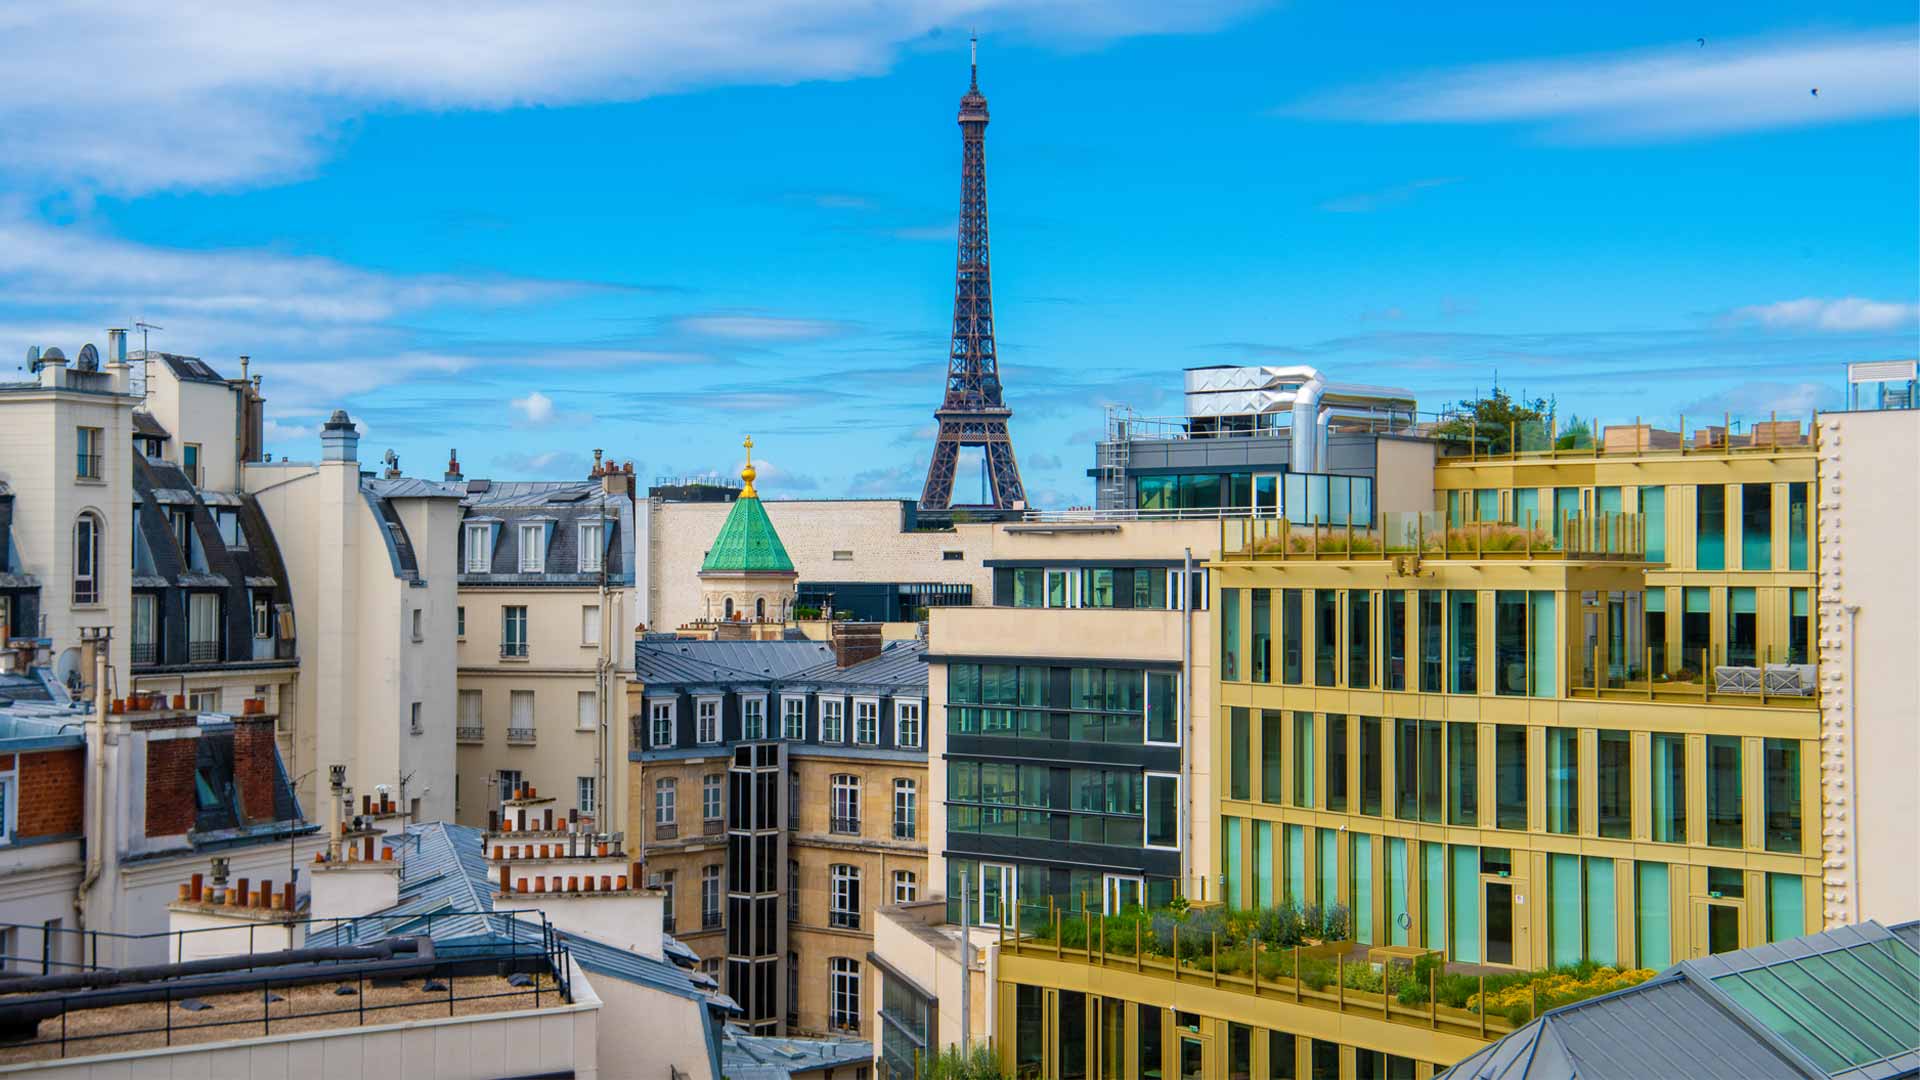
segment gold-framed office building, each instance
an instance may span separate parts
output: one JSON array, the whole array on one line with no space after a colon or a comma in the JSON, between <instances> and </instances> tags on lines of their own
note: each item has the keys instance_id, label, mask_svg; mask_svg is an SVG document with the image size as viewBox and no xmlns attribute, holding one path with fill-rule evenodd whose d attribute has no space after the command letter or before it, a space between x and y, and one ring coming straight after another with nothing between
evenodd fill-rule
<instances>
[{"instance_id":1,"label":"gold-framed office building","mask_svg":"<svg viewBox=\"0 0 1920 1080\"><path fill-rule=\"evenodd\" d=\"M1266 907L1284 899L1347 907L1356 941L1442 949L1450 961L1531 969L1584 960L1659 970L1680 959L1795 937L1821 925L1820 711L1813 663L1815 444L1798 424L1782 423L1732 444L1717 430L1688 443L1648 429L1583 452L1442 456L1434 462L1435 512L1383 515L1378 529L1316 532L1265 520L1226 521L1213 575L1219 642L1216 735L1218 878L1229 904Z\"/></svg>"}]
</instances>

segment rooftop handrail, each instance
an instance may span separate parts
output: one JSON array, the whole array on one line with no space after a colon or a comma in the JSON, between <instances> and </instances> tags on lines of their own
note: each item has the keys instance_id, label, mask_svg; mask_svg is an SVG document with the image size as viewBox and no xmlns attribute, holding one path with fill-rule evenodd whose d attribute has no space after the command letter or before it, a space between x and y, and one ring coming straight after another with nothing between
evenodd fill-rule
<instances>
[{"instance_id":1,"label":"rooftop handrail","mask_svg":"<svg viewBox=\"0 0 1920 1080\"><path fill-rule=\"evenodd\" d=\"M1378 528L1295 523L1285 518L1252 518L1221 522L1220 552L1223 560L1388 561L1404 558L1449 560L1586 559L1637 561L1645 559L1645 520L1642 514L1625 512L1563 513L1557 521L1532 519L1523 524L1485 521L1448 524L1445 511L1384 511Z\"/></svg>"}]
</instances>

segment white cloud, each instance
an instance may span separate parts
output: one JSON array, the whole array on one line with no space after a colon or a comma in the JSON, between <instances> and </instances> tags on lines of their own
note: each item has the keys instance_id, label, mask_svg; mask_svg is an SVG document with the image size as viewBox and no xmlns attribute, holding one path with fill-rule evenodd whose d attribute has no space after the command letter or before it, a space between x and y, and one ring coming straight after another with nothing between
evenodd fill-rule
<instances>
[{"instance_id":1,"label":"white cloud","mask_svg":"<svg viewBox=\"0 0 1920 1080\"><path fill-rule=\"evenodd\" d=\"M1738 308L1729 315L1730 320L1737 323L1755 323L1770 329L1810 329L1829 332L1848 333L1894 330L1920 322L1920 304L1871 300L1854 297L1836 299L1806 298Z\"/></svg>"},{"instance_id":2,"label":"white cloud","mask_svg":"<svg viewBox=\"0 0 1920 1080\"><path fill-rule=\"evenodd\" d=\"M673 323L680 331L702 336L750 342L785 342L815 340L844 334L853 328L848 323L825 319L739 314L707 314L679 318Z\"/></svg>"},{"instance_id":3,"label":"white cloud","mask_svg":"<svg viewBox=\"0 0 1920 1080\"><path fill-rule=\"evenodd\" d=\"M506 0L473 0L457 6L342 0L287 6L213 0L187 8L128 0L68 0L7 8L0 16L0 161L17 174L120 193L245 185L302 174L319 164L343 121L374 109L499 109L625 101L713 85L777 84L875 75L935 29L970 27L1074 44L1215 27L1251 5L1247 0L1210 0L1174 5L1137 0L913 0L842 6L799 0L588 0L553 8ZM109 57L100 69L49 69L50 57Z\"/></svg>"},{"instance_id":4,"label":"white cloud","mask_svg":"<svg viewBox=\"0 0 1920 1080\"><path fill-rule=\"evenodd\" d=\"M1784 417L1804 416L1819 408L1830 408L1836 404L1839 394L1835 385L1812 382L1751 381L1736 384L1726 389L1691 402L1680 411L1685 415L1711 418L1725 414L1751 423L1779 414Z\"/></svg>"},{"instance_id":5,"label":"white cloud","mask_svg":"<svg viewBox=\"0 0 1920 1080\"><path fill-rule=\"evenodd\" d=\"M1457 176L1421 179L1376 191L1357 193L1327 200L1320 204L1320 209L1334 213L1367 213L1406 202L1421 191L1459 182Z\"/></svg>"},{"instance_id":6,"label":"white cloud","mask_svg":"<svg viewBox=\"0 0 1920 1080\"><path fill-rule=\"evenodd\" d=\"M555 414L552 399L540 391L532 391L528 395L510 401L510 406L521 412L529 423L537 425L545 424L551 421Z\"/></svg>"},{"instance_id":7,"label":"white cloud","mask_svg":"<svg viewBox=\"0 0 1920 1080\"><path fill-rule=\"evenodd\" d=\"M1343 89L1287 107L1288 114L1376 123L1539 123L1570 137L1598 140L1653 140L1802 126L1910 113L1920 109L1920 43L1912 26L1855 34L1809 35L1767 40L1722 41L1558 59L1495 63L1429 73L1379 85Z\"/></svg>"}]
</instances>

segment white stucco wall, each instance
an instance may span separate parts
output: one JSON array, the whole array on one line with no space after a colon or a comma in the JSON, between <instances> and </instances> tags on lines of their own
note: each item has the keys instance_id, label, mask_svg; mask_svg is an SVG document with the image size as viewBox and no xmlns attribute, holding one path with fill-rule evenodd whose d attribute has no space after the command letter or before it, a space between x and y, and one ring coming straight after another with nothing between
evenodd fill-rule
<instances>
[{"instance_id":1,"label":"white stucco wall","mask_svg":"<svg viewBox=\"0 0 1920 1080\"><path fill-rule=\"evenodd\" d=\"M1819 419L1820 481L1818 500L1820 596L1818 620L1822 697L1823 850L1827 925L1874 919L1889 923L1920 917L1920 860L1915 860L1914 830L1920 819L1920 726L1914 718L1920 695L1920 569L1912 551L1920 530L1920 411L1823 414Z\"/></svg>"}]
</instances>

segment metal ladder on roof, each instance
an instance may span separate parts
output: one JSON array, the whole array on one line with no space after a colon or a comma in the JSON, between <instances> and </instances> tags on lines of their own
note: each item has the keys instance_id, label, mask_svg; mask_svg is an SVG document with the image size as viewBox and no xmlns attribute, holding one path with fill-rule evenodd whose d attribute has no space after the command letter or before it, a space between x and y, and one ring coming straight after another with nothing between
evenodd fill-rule
<instances>
[{"instance_id":1,"label":"metal ladder on roof","mask_svg":"<svg viewBox=\"0 0 1920 1080\"><path fill-rule=\"evenodd\" d=\"M1126 471L1130 460L1130 423L1133 411L1127 406L1109 405L1106 409L1106 426L1105 439L1097 448L1097 480L1096 509L1127 509Z\"/></svg>"}]
</instances>

